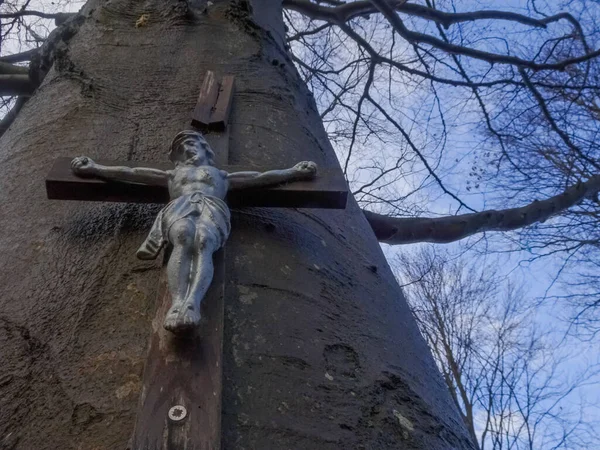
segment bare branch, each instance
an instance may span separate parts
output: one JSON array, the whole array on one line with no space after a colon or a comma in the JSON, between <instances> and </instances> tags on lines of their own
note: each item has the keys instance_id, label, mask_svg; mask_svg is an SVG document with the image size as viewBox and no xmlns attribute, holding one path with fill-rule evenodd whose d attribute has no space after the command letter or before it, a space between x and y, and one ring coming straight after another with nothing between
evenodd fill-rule
<instances>
[{"instance_id":1,"label":"bare branch","mask_svg":"<svg viewBox=\"0 0 600 450\"><path fill-rule=\"evenodd\" d=\"M478 20L487 20L491 19L511 21L535 27L546 28L547 24L563 19L574 21L573 17L567 13L563 13L541 19L537 19L520 14L497 10L487 10L459 13L448 13L418 4L410 3L406 0L395 0L387 2L391 9L409 15L436 22L447 28L453 24ZM327 7L305 0L283 0L283 7L299 12L315 20L336 21L346 22L358 16L363 16L377 12L377 8L369 1L358 1L340 4L334 7Z\"/></svg>"},{"instance_id":2,"label":"bare branch","mask_svg":"<svg viewBox=\"0 0 600 450\"><path fill-rule=\"evenodd\" d=\"M453 54L458 54L485 61L491 64L496 63L508 64L520 67L526 67L537 71L544 70L564 70L570 65L592 59L600 55L600 49L586 54L579 57L567 59L556 63L540 63L505 54L498 54L449 43L428 34L412 31L408 29L389 3L385 0L371 0L374 5L379 9L398 33L401 36L411 43L425 43L448 53Z\"/></svg>"},{"instance_id":3,"label":"bare branch","mask_svg":"<svg viewBox=\"0 0 600 450\"><path fill-rule=\"evenodd\" d=\"M33 16L42 18L47 19L54 19L56 25L59 25L75 14L76 13L47 13L38 11L30 10L20 10L20 11L8 13L0 13L0 19L6 19L19 18L27 16Z\"/></svg>"},{"instance_id":4,"label":"bare branch","mask_svg":"<svg viewBox=\"0 0 600 450\"><path fill-rule=\"evenodd\" d=\"M16 74L27 75L28 73L28 68L20 66L16 66L5 62L0 61L0 74L8 75L9 74Z\"/></svg>"},{"instance_id":5,"label":"bare branch","mask_svg":"<svg viewBox=\"0 0 600 450\"><path fill-rule=\"evenodd\" d=\"M369 101L382 113L389 122L393 124L402 135L413 151L419 158L432 178L434 178L437 183L444 193L448 195L458 202L460 206L472 211L476 211L475 210L462 201L459 197L448 189L424 156L412 141L409 135L397 121L392 118L388 112L367 93L366 96Z\"/></svg>"},{"instance_id":6,"label":"bare branch","mask_svg":"<svg viewBox=\"0 0 600 450\"><path fill-rule=\"evenodd\" d=\"M36 48L19 53L0 57L1 62L9 63L13 63L26 61L30 61L40 50Z\"/></svg>"},{"instance_id":7,"label":"bare branch","mask_svg":"<svg viewBox=\"0 0 600 450\"><path fill-rule=\"evenodd\" d=\"M448 243L459 240L477 233L489 231L510 231L545 221L549 218L564 211L578 203L585 198L597 195L600 190L600 175L596 175L585 182L581 182L570 187L560 194L542 201L535 201L523 207L500 210L489 210L476 213L436 218L406 218L385 216L368 211L364 211L366 217L379 241L393 245L397 245L421 242Z\"/></svg>"},{"instance_id":8,"label":"bare branch","mask_svg":"<svg viewBox=\"0 0 600 450\"><path fill-rule=\"evenodd\" d=\"M12 74L8 75L0 75L0 95L4 96L27 95L31 94L34 90L34 86L28 75L16 74Z\"/></svg>"}]
</instances>

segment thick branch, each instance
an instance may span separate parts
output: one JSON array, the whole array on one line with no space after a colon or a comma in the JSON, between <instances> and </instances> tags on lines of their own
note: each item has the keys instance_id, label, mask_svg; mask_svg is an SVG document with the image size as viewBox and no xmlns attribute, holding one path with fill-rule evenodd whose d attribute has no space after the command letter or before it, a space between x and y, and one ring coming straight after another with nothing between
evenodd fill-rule
<instances>
[{"instance_id":1,"label":"thick branch","mask_svg":"<svg viewBox=\"0 0 600 450\"><path fill-rule=\"evenodd\" d=\"M17 66L4 62L0 61L0 74L16 74L27 75L28 73L28 69L27 67Z\"/></svg>"},{"instance_id":2,"label":"thick branch","mask_svg":"<svg viewBox=\"0 0 600 450\"><path fill-rule=\"evenodd\" d=\"M78 13L57 13L54 19L55 19L55 26L59 26L63 24L69 19L75 16Z\"/></svg>"},{"instance_id":3,"label":"thick branch","mask_svg":"<svg viewBox=\"0 0 600 450\"><path fill-rule=\"evenodd\" d=\"M510 231L531 225L538 222L543 222L552 216L560 213L575 205L585 198L597 195L600 190L600 175L595 175L588 180L570 187L560 194L542 201L535 201L523 207L501 210L489 210L476 213L436 218L406 218L385 216L368 211L363 211L378 240L387 244L396 245L422 242L447 243L459 240L477 233L489 231Z\"/></svg>"},{"instance_id":4,"label":"thick branch","mask_svg":"<svg viewBox=\"0 0 600 450\"><path fill-rule=\"evenodd\" d=\"M537 102L544 116L550 125L552 129L561 139L568 148L574 153L583 159L597 169L599 168L598 162L586 155L575 145L566 132L561 129L553 118L546 101L541 94L533 84L525 70L521 68L519 72L528 88Z\"/></svg>"},{"instance_id":5,"label":"thick branch","mask_svg":"<svg viewBox=\"0 0 600 450\"><path fill-rule=\"evenodd\" d=\"M34 87L28 75L16 74L12 74L8 75L0 75L0 95L3 96L28 95L32 93L34 89Z\"/></svg>"},{"instance_id":6,"label":"thick branch","mask_svg":"<svg viewBox=\"0 0 600 450\"><path fill-rule=\"evenodd\" d=\"M568 59L554 63L536 63L535 61L527 60L514 56L493 53L449 43L430 35L410 30L406 27L391 5L385 0L370 0L381 12L387 19L393 27L396 32L410 43L424 43L451 54L458 54L485 61L491 64L496 63L507 64L522 67L526 67L535 70L564 70L567 66L595 58L600 55L600 50L596 50L576 58Z\"/></svg>"},{"instance_id":7,"label":"thick branch","mask_svg":"<svg viewBox=\"0 0 600 450\"><path fill-rule=\"evenodd\" d=\"M5 13L0 13L0 19L5 19L18 18L26 16L33 16L42 18L47 19L54 19L56 24L59 25L67 19L76 13L65 13L61 12L57 13L47 13L38 11L28 10L22 10L17 12Z\"/></svg>"},{"instance_id":8,"label":"thick branch","mask_svg":"<svg viewBox=\"0 0 600 450\"><path fill-rule=\"evenodd\" d=\"M496 10L487 10L459 13L448 13L418 4L409 3L405 0L386 1L392 9L405 14L437 22L446 27L456 23L486 19L505 20L516 22L531 26L545 28L547 24L564 18L570 20L569 15L564 13L541 19L536 19L516 13ZM327 7L305 0L283 0L283 6L288 9L293 10L313 19L329 21L333 20L345 22L359 16L374 13L378 11L370 1L357 1L333 7Z\"/></svg>"},{"instance_id":9,"label":"thick branch","mask_svg":"<svg viewBox=\"0 0 600 450\"><path fill-rule=\"evenodd\" d=\"M0 61L6 63L13 63L26 61L30 61L39 51L39 49L35 49L27 50L27 51L15 54L8 55L0 57Z\"/></svg>"}]
</instances>

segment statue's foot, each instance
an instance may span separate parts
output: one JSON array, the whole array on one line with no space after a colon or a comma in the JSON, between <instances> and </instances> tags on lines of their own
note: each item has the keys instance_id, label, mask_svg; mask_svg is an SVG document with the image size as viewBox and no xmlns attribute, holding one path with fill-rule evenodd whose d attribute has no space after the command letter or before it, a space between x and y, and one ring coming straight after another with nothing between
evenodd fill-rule
<instances>
[{"instance_id":1,"label":"statue's foot","mask_svg":"<svg viewBox=\"0 0 600 450\"><path fill-rule=\"evenodd\" d=\"M167 313L164 323L164 328L170 331L176 328L177 319L180 314L180 310L183 306L178 304L173 304Z\"/></svg>"},{"instance_id":2,"label":"statue's foot","mask_svg":"<svg viewBox=\"0 0 600 450\"><path fill-rule=\"evenodd\" d=\"M173 305L167 314L164 324L164 328L176 334L187 333L194 330L199 324L201 317L199 312L194 305Z\"/></svg>"}]
</instances>

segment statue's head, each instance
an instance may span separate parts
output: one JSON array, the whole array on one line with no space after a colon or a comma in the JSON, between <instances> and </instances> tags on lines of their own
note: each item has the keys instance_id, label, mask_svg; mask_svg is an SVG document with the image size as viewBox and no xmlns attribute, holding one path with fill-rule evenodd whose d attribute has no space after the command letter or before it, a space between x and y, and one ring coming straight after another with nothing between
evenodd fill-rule
<instances>
[{"instance_id":1,"label":"statue's head","mask_svg":"<svg viewBox=\"0 0 600 450\"><path fill-rule=\"evenodd\" d=\"M198 132L190 130L184 130L176 135L172 142L169 154L169 159L174 163L181 163L198 166L207 165L214 165L214 152L202 134Z\"/></svg>"}]
</instances>

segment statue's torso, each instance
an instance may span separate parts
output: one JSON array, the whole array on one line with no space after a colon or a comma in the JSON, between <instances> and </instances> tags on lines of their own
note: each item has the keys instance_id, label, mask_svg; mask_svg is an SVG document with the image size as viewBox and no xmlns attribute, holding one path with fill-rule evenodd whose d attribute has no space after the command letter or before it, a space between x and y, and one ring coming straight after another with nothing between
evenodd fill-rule
<instances>
[{"instance_id":1,"label":"statue's torso","mask_svg":"<svg viewBox=\"0 0 600 450\"><path fill-rule=\"evenodd\" d=\"M170 171L169 186L169 193L172 200L184 195L198 193L224 199L227 193L228 187L227 173L212 166L185 166L181 165Z\"/></svg>"}]
</instances>

